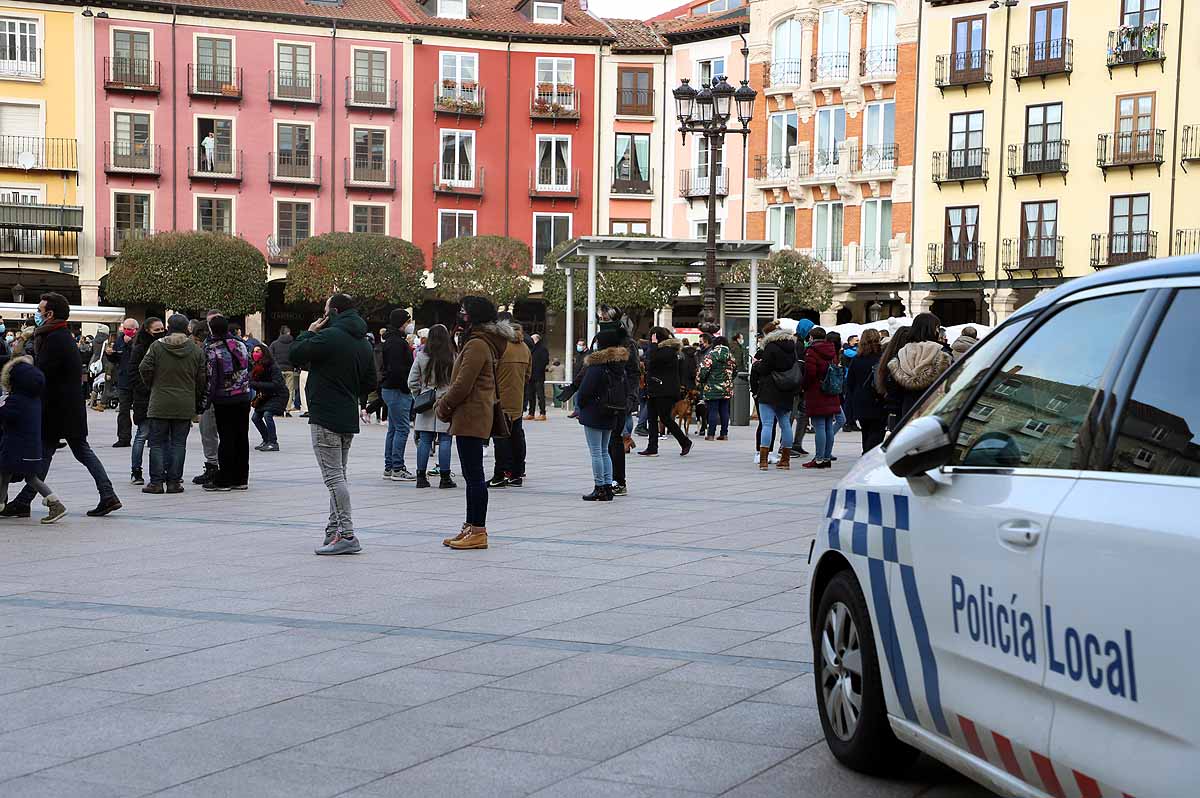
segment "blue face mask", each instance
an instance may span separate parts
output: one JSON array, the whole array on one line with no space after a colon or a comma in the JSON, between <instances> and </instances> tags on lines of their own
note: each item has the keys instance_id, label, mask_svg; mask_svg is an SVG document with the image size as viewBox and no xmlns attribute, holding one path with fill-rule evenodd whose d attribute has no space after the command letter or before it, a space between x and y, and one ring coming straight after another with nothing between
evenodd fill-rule
<instances>
[{"instance_id":1,"label":"blue face mask","mask_svg":"<svg viewBox=\"0 0 1200 798\"><path fill-rule=\"evenodd\" d=\"M1 323L0 324L0 335L2 335L6 330L5 324Z\"/></svg>"},{"instance_id":2,"label":"blue face mask","mask_svg":"<svg viewBox=\"0 0 1200 798\"><path fill-rule=\"evenodd\" d=\"M45 319L43 315L39 309L34 312L33 319L34 325L37 327L41 327L45 323Z\"/></svg>"}]
</instances>

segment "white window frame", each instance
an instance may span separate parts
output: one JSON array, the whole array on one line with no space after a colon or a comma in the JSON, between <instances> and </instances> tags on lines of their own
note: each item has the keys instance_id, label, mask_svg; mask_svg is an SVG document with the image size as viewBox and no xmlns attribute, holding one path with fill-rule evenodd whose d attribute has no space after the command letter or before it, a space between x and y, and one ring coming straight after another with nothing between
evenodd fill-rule
<instances>
[{"instance_id":1,"label":"white window frame","mask_svg":"<svg viewBox=\"0 0 1200 798\"><path fill-rule=\"evenodd\" d=\"M772 242L772 249L794 249L795 245L796 221L796 206L791 203L767 205L767 222L768 240ZM777 234L772 234L773 229ZM777 217L774 221L772 217Z\"/></svg>"},{"instance_id":2,"label":"white window frame","mask_svg":"<svg viewBox=\"0 0 1200 798\"><path fill-rule=\"evenodd\" d=\"M979 403L966 416L976 421L985 422L995 413L995 406Z\"/></svg>"},{"instance_id":3,"label":"white window frame","mask_svg":"<svg viewBox=\"0 0 1200 798\"><path fill-rule=\"evenodd\" d=\"M391 149L390 126L350 123L348 137L350 151L349 156L353 176L355 137L355 131L384 132L384 144L383 167L385 174L385 182L390 182Z\"/></svg>"},{"instance_id":4,"label":"white window frame","mask_svg":"<svg viewBox=\"0 0 1200 798\"><path fill-rule=\"evenodd\" d=\"M1037 438L1042 438L1048 431L1050 426L1049 422L1042 421L1030 417L1019 431L1023 434Z\"/></svg>"},{"instance_id":5,"label":"white window frame","mask_svg":"<svg viewBox=\"0 0 1200 798\"><path fill-rule=\"evenodd\" d=\"M109 109L110 128L109 157L116 161L115 147L117 143L117 133L116 118L118 114L146 115L149 119L148 129L149 135L146 144L150 154L152 170L154 163L154 148L156 144L156 119L154 110L146 108L122 107L114 107Z\"/></svg>"},{"instance_id":6,"label":"white window frame","mask_svg":"<svg viewBox=\"0 0 1200 798\"><path fill-rule=\"evenodd\" d=\"M841 146L846 140L848 133L846 120L848 116L845 107L840 105L820 107L814 117L812 159L813 157L813 174L828 175L837 174L841 158ZM828 163L820 164L817 160L818 152L829 151L832 155ZM837 121L839 111L842 119L843 139L837 139Z\"/></svg>"},{"instance_id":7,"label":"white window frame","mask_svg":"<svg viewBox=\"0 0 1200 798\"><path fill-rule=\"evenodd\" d=\"M232 167L236 174L239 165L237 161L238 157L237 148L237 117L228 115L197 112L193 114L192 127L192 132L194 140L194 152L200 156L202 147L201 140L199 136L198 123L201 118L212 120L229 121L231 125L230 147L231 151ZM198 174L226 174L221 172L212 173L205 171L197 170Z\"/></svg>"},{"instance_id":8,"label":"white window frame","mask_svg":"<svg viewBox=\"0 0 1200 798\"><path fill-rule=\"evenodd\" d=\"M707 226L707 219L692 220L692 230L694 239L702 239L706 238ZM724 219L716 219L716 240L722 240L723 224ZM701 232L701 227L705 228L705 232Z\"/></svg>"},{"instance_id":9,"label":"white window frame","mask_svg":"<svg viewBox=\"0 0 1200 798\"><path fill-rule=\"evenodd\" d=\"M535 85L545 82L551 83L554 87L550 98L540 97L540 99L548 99L568 110L576 107L578 73L576 69L575 59L553 56L549 57L538 57L535 62L535 71L534 76L535 92L539 91ZM552 65L550 71L553 79L549 81L541 81L540 76L547 61ZM563 64L570 63L570 81L563 81L561 73ZM570 93L560 92L559 86L572 86Z\"/></svg>"},{"instance_id":10,"label":"white window frame","mask_svg":"<svg viewBox=\"0 0 1200 798\"><path fill-rule=\"evenodd\" d=\"M698 59L695 64L695 85L700 86L703 81L704 66L709 65L710 74L709 79L714 79L718 76L724 74L726 69L726 60L725 56L714 56L716 57ZM720 64L720 69L717 68L716 64Z\"/></svg>"},{"instance_id":11,"label":"white window frame","mask_svg":"<svg viewBox=\"0 0 1200 798\"><path fill-rule=\"evenodd\" d=\"M837 250L841 253L843 260L831 260L825 263L826 267L832 271L842 271L846 249L844 241L845 231L845 204L843 200L818 202L814 204L812 214L812 235L811 240L819 256L825 252L817 246L818 236L818 209L823 206L829 209L825 212L826 222L825 238L828 250L832 253L836 244ZM842 206L842 223L839 237L834 235L833 222L833 207L838 205Z\"/></svg>"},{"instance_id":12,"label":"white window frame","mask_svg":"<svg viewBox=\"0 0 1200 798\"><path fill-rule=\"evenodd\" d=\"M1133 459L1134 465L1147 469L1152 468L1156 456L1154 452L1140 446Z\"/></svg>"},{"instance_id":13,"label":"white window frame","mask_svg":"<svg viewBox=\"0 0 1200 798\"><path fill-rule=\"evenodd\" d=\"M474 210L470 210L453 208L447 209L438 209L437 220L437 244L440 246L444 241L442 234L442 223L444 215L454 215L455 217L468 216L471 218L472 231L471 236L478 236L478 212Z\"/></svg>"},{"instance_id":14,"label":"white window frame","mask_svg":"<svg viewBox=\"0 0 1200 798\"><path fill-rule=\"evenodd\" d=\"M867 25L867 48L897 46L897 17L898 11L894 2L873 2L868 2ZM888 20L879 19L880 15L890 17L890 25L880 24ZM879 35L881 28L883 35Z\"/></svg>"},{"instance_id":15,"label":"white window frame","mask_svg":"<svg viewBox=\"0 0 1200 798\"><path fill-rule=\"evenodd\" d=\"M0 198L9 193L36 195L31 198L35 201L28 203L24 203L21 199L15 204L43 204L45 200L46 184L27 184L5 183L0 185ZM0 199L0 201L9 202L6 200Z\"/></svg>"},{"instance_id":16,"label":"white window frame","mask_svg":"<svg viewBox=\"0 0 1200 798\"><path fill-rule=\"evenodd\" d=\"M634 224L645 225L646 229L646 233L637 233L637 235L650 235L651 223L649 219L617 219L615 220L610 220L610 230L613 235L627 235L634 234L629 230L629 226ZM625 229L624 233L619 233L613 228L618 225L624 225Z\"/></svg>"},{"instance_id":17,"label":"white window frame","mask_svg":"<svg viewBox=\"0 0 1200 798\"><path fill-rule=\"evenodd\" d=\"M438 167L439 181L443 184L452 186L469 187L474 185L474 178L478 157L476 131L470 130L447 128L440 128L438 135ZM470 176L468 180L454 179L448 180L444 178L444 137L448 134L454 134L456 142L454 151L456 156L456 166L458 166L457 157L459 150L458 144L464 138L469 138L471 142L471 165Z\"/></svg>"},{"instance_id":18,"label":"white window frame","mask_svg":"<svg viewBox=\"0 0 1200 798\"><path fill-rule=\"evenodd\" d=\"M883 268L883 264L891 261L890 243L892 239L892 229L884 230L882 224L882 212L885 202L890 206L889 217L894 213L894 205L890 197L864 199L860 213L860 240L863 250L874 250L876 254L876 261L872 264L867 264L869 270L878 270ZM866 210L868 205L875 206L875 217L876 229L874 239L869 239L867 225L868 215Z\"/></svg>"},{"instance_id":19,"label":"white window frame","mask_svg":"<svg viewBox=\"0 0 1200 798\"><path fill-rule=\"evenodd\" d=\"M376 207L383 208L384 216L384 235L390 235L390 204L386 202L357 201L349 202L347 221L347 230L354 232L354 212L357 207Z\"/></svg>"},{"instance_id":20,"label":"white window frame","mask_svg":"<svg viewBox=\"0 0 1200 798\"><path fill-rule=\"evenodd\" d=\"M851 165L864 171L889 172L896 169L895 149L896 139L895 125L896 115L896 103L894 99L889 99L867 103L863 113L863 130L859 156L860 164ZM879 148L880 154L877 167L869 171L863 163L869 147ZM887 116L887 109L888 105L892 106L892 117L893 123L891 140L887 140L885 120ZM868 130L872 114L878 114L877 126L879 135L868 138ZM889 145L893 146L891 158L884 158L882 154L884 150Z\"/></svg>"},{"instance_id":21,"label":"white window frame","mask_svg":"<svg viewBox=\"0 0 1200 798\"><path fill-rule=\"evenodd\" d=\"M468 0L437 0L436 16L440 18L455 19L467 19L469 15ZM446 11L445 6L451 3L458 3L461 2L462 9L461 13L450 13Z\"/></svg>"},{"instance_id":22,"label":"white window frame","mask_svg":"<svg viewBox=\"0 0 1200 798\"><path fill-rule=\"evenodd\" d=\"M457 99L462 99L463 61L473 61L476 87L473 97L467 99L478 100L480 77L478 62L478 53L459 51L451 51L443 50L438 52L438 68L439 72L438 95L442 97L452 96ZM455 72L454 76L448 76L444 68L445 64L443 60L444 56L453 56L455 64ZM452 78L457 83L451 94L447 94L447 90L443 85L443 81Z\"/></svg>"},{"instance_id":23,"label":"white window frame","mask_svg":"<svg viewBox=\"0 0 1200 798\"><path fill-rule=\"evenodd\" d=\"M825 8L820 13L819 32L817 46L817 52L818 56L846 53L850 53L851 34L850 18L841 7L834 6ZM838 23L835 33L837 40L831 43L826 38L826 33L834 25L826 20L828 16ZM844 21L845 35L841 36L841 29ZM856 69L858 65L850 65Z\"/></svg>"},{"instance_id":24,"label":"white window frame","mask_svg":"<svg viewBox=\"0 0 1200 798\"><path fill-rule=\"evenodd\" d=\"M558 191L569 192L571 188L572 174L572 139L571 135L551 134L538 134L535 140L535 166L537 182L536 184L539 191ZM567 182L563 184L553 183L542 183L540 177L540 162L539 155L543 141L551 141L550 150L553 170L553 155L555 151L555 143L563 140L567 141L566 154L566 176Z\"/></svg>"},{"instance_id":25,"label":"white window frame","mask_svg":"<svg viewBox=\"0 0 1200 798\"><path fill-rule=\"evenodd\" d=\"M1010 396L1018 391L1022 384L1012 378L1008 378L998 384L993 390L995 394L1003 396Z\"/></svg>"},{"instance_id":26,"label":"white window frame","mask_svg":"<svg viewBox=\"0 0 1200 798\"><path fill-rule=\"evenodd\" d=\"M1161 442L1166 439L1168 432L1166 428L1161 425L1156 425L1152 431L1150 437L1155 442Z\"/></svg>"},{"instance_id":27,"label":"white window frame","mask_svg":"<svg viewBox=\"0 0 1200 798\"><path fill-rule=\"evenodd\" d=\"M539 2L536 0L532 3L531 16L531 20L537 24L561 24L563 20L563 11L561 3L551 2ZM547 9L553 9L555 19L540 19L538 15L539 10L544 10Z\"/></svg>"},{"instance_id":28,"label":"white window frame","mask_svg":"<svg viewBox=\"0 0 1200 798\"><path fill-rule=\"evenodd\" d=\"M1071 398L1067 396L1059 394L1054 396L1047 402L1046 409L1051 412L1058 413L1071 404Z\"/></svg>"},{"instance_id":29,"label":"white window frame","mask_svg":"<svg viewBox=\"0 0 1200 798\"><path fill-rule=\"evenodd\" d=\"M193 200L192 207L193 213L192 228L195 232L202 230L199 226L200 222L199 203L200 199L221 200L229 200L230 204L230 210L229 214L230 222L230 229L227 234L237 236L237 225L236 206L237 200L236 195L209 193L198 193L193 195Z\"/></svg>"},{"instance_id":30,"label":"white window frame","mask_svg":"<svg viewBox=\"0 0 1200 798\"><path fill-rule=\"evenodd\" d=\"M540 217L564 218L568 218L567 240L573 237L574 233L573 228L573 214L567 213L533 213L532 218L531 255L534 261L533 268L535 274L542 274L544 271L544 264L537 262L537 222ZM552 243L550 249L558 245Z\"/></svg>"},{"instance_id":31,"label":"white window frame","mask_svg":"<svg viewBox=\"0 0 1200 798\"><path fill-rule=\"evenodd\" d=\"M5 8L0 13L0 19L6 19L35 24L34 38L37 57L41 59L40 63L34 63L32 70L22 70L18 65L31 63L27 61L9 60L0 62L0 76L5 80L36 82L41 82L44 78L46 56L45 49L45 18L43 14L22 12L9 8Z\"/></svg>"}]
</instances>

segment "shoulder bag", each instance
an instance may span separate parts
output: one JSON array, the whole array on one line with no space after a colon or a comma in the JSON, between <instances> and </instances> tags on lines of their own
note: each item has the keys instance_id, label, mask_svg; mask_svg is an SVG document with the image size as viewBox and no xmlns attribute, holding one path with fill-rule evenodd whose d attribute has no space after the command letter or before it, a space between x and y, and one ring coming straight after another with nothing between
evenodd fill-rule
<instances>
[{"instance_id":1,"label":"shoulder bag","mask_svg":"<svg viewBox=\"0 0 1200 798\"><path fill-rule=\"evenodd\" d=\"M511 429L509 421L500 400L500 389L497 370L496 358L493 356L492 360L495 396L492 408L492 438L508 438L511 434Z\"/></svg>"}]
</instances>

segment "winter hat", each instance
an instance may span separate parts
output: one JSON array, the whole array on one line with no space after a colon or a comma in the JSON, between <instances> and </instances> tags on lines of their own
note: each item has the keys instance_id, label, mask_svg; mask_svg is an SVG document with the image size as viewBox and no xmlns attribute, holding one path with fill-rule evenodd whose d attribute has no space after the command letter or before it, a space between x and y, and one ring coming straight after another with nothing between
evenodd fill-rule
<instances>
[{"instance_id":1,"label":"winter hat","mask_svg":"<svg viewBox=\"0 0 1200 798\"><path fill-rule=\"evenodd\" d=\"M461 304L466 313L468 322L473 325L492 323L497 320L497 312L493 303L484 297L468 296L462 299Z\"/></svg>"},{"instance_id":2,"label":"winter hat","mask_svg":"<svg viewBox=\"0 0 1200 798\"><path fill-rule=\"evenodd\" d=\"M182 314L174 314L168 319L167 328L169 333L182 333L187 334L189 325L189 321L188 317Z\"/></svg>"},{"instance_id":3,"label":"winter hat","mask_svg":"<svg viewBox=\"0 0 1200 798\"><path fill-rule=\"evenodd\" d=\"M602 329L597 334L595 338L597 349L601 349L618 346L622 343L625 337L623 330L615 329Z\"/></svg>"},{"instance_id":4,"label":"winter hat","mask_svg":"<svg viewBox=\"0 0 1200 798\"><path fill-rule=\"evenodd\" d=\"M807 338L815 323L808 319L801 319L797 322L795 335L802 340Z\"/></svg>"},{"instance_id":5,"label":"winter hat","mask_svg":"<svg viewBox=\"0 0 1200 798\"><path fill-rule=\"evenodd\" d=\"M410 316L408 312L402 308L398 308L391 311L389 315L389 325L398 329L402 328L408 323Z\"/></svg>"}]
</instances>

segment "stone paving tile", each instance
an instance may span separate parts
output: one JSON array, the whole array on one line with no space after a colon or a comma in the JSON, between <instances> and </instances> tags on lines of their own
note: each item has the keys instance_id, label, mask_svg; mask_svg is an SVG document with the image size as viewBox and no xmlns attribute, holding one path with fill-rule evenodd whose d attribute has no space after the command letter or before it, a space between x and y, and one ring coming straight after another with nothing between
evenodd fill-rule
<instances>
[{"instance_id":1,"label":"stone paving tile","mask_svg":"<svg viewBox=\"0 0 1200 798\"><path fill-rule=\"evenodd\" d=\"M199 715L212 719L224 717L319 690L322 685L309 682L294 682L245 676L229 676L129 701L122 705L130 708Z\"/></svg>"},{"instance_id":2,"label":"stone paving tile","mask_svg":"<svg viewBox=\"0 0 1200 798\"><path fill-rule=\"evenodd\" d=\"M46 628L8 636L3 639L3 650L8 656L35 657L53 652L109 641L123 637L123 633L106 630L77 628L62 626L55 628Z\"/></svg>"},{"instance_id":3,"label":"stone paving tile","mask_svg":"<svg viewBox=\"0 0 1200 798\"><path fill-rule=\"evenodd\" d=\"M647 632L682 623L686 618L643 614L624 611L641 606L636 604L624 607L619 611L602 612L523 633L522 637L527 637L598 643L616 643L630 639Z\"/></svg>"},{"instance_id":4,"label":"stone paving tile","mask_svg":"<svg viewBox=\"0 0 1200 798\"><path fill-rule=\"evenodd\" d=\"M27 659L22 662L23 666L70 672L80 674L90 674L185 653L192 649L180 647L118 641L108 641L55 652Z\"/></svg>"},{"instance_id":5,"label":"stone paving tile","mask_svg":"<svg viewBox=\"0 0 1200 798\"><path fill-rule=\"evenodd\" d=\"M490 731L446 725L422 723L404 713L377 720L303 744L285 750L275 755L276 759L309 763L326 761L334 751L338 767L381 773L393 773L469 745L489 735Z\"/></svg>"},{"instance_id":6,"label":"stone paving tile","mask_svg":"<svg viewBox=\"0 0 1200 798\"><path fill-rule=\"evenodd\" d=\"M402 707L412 707L452 695L497 680L496 676L405 667L366 677L322 690L313 695L321 698L334 699L366 700Z\"/></svg>"},{"instance_id":7,"label":"stone paving tile","mask_svg":"<svg viewBox=\"0 0 1200 798\"><path fill-rule=\"evenodd\" d=\"M388 704L342 699L334 700L318 695L299 696L205 723L199 730L212 733L222 733L232 736L250 736L256 739L282 743L284 748L295 745L394 713L396 708Z\"/></svg>"},{"instance_id":8,"label":"stone paving tile","mask_svg":"<svg viewBox=\"0 0 1200 798\"><path fill-rule=\"evenodd\" d=\"M626 645L676 650L685 652L716 653L759 638L763 633L750 631L718 629L711 629L688 624L680 624L661 629L624 641Z\"/></svg>"},{"instance_id":9,"label":"stone paving tile","mask_svg":"<svg viewBox=\"0 0 1200 798\"><path fill-rule=\"evenodd\" d=\"M399 721L409 720L419 723L444 725L501 732L562 710L583 700L579 697L501 689L485 686L447 697L401 713L395 717Z\"/></svg>"},{"instance_id":10,"label":"stone paving tile","mask_svg":"<svg viewBox=\"0 0 1200 798\"><path fill-rule=\"evenodd\" d=\"M580 776L575 776L557 783L533 794L533 798L700 798L704 793L602 780Z\"/></svg>"},{"instance_id":11,"label":"stone paving tile","mask_svg":"<svg viewBox=\"0 0 1200 798\"><path fill-rule=\"evenodd\" d=\"M781 704L770 704L747 701L726 708L674 731L674 735L783 747L798 750L823 740L823 731L816 713L799 713L792 707Z\"/></svg>"},{"instance_id":12,"label":"stone paving tile","mask_svg":"<svg viewBox=\"0 0 1200 798\"><path fill-rule=\"evenodd\" d=\"M29 688L74 679L79 674L67 672L28 668L26 662L13 657L12 666L0 666L0 695L25 690Z\"/></svg>"},{"instance_id":13,"label":"stone paving tile","mask_svg":"<svg viewBox=\"0 0 1200 798\"><path fill-rule=\"evenodd\" d=\"M547 648L512 645L501 643L488 643L423 661L420 666L427 669L497 676L511 676L574 656L576 652ZM445 677L452 681L454 677Z\"/></svg>"},{"instance_id":14,"label":"stone paving tile","mask_svg":"<svg viewBox=\"0 0 1200 798\"><path fill-rule=\"evenodd\" d=\"M635 657L606 653L582 654L493 683L497 688L589 697L597 696L681 666L681 661Z\"/></svg>"},{"instance_id":15,"label":"stone paving tile","mask_svg":"<svg viewBox=\"0 0 1200 798\"><path fill-rule=\"evenodd\" d=\"M704 740L668 735L652 741L585 771L586 775L609 780L690 790L704 793L717 794L729 789L791 756L795 750L775 746L757 745L717 740Z\"/></svg>"},{"instance_id":16,"label":"stone paving tile","mask_svg":"<svg viewBox=\"0 0 1200 798\"><path fill-rule=\"evenodd\" d=\"M73 759L109 750L205 722L208 718L198 715L179 714L128 708L124 706L110 706L63 719L40 724L0 735L0 750L33 753L52 751L57 755Z\"/></svg>"},{"instance_id":17,"label":"stone paving tile","mask_svg":"<svg viewBox=\"0 0 1200 798\"><path fill-rule=\"evenodd\" d=\"M457 798L506 798L527 795L594 765L592 760L493 749L474 746L458 750L372 783L360 790L346 795L403 796L423 795L453 796Z\"/></svg>"},{"instance_id":18,"label":"stone paving tile","mask_svg":"<svg viewBox=\"0 0 1200 798\"><path fill-rule=\"evenodd\" d=\"M120 703L133 698L132 694L76 687L69 684L56 683L32 688L0 696L0 732L13 731L49 721L81 714L102 707Z\"/></svg>"},{"instance_id":19,"label":"stone paving tile","mask_svg":"<svg viewBox=\"0 0 1200 798\"><path fill-rule=\"evenodd\" d=\"M26 775L67 762L70 759L62 756L52 756L41 753L30 753L26 752L19 756L0 756L0 782Z\"/></svg>"},{"instance_id":20,"label":"stone paving tile","mask_svg":"<svg viewBox=\"0 0 1200 798\"><path fill-rule=\"evenodd\" d=\"M128 798L146 793L142 791L131 792L128 788L43 777L39 775L32 775L4 782L2 787L5 798L73 798Z\"/></svg>"},{"instance_id":21,"label":"stone paving tile","mask_svg":"<svg viewBox=\"0 0 1200 798\"><path fill-rule=\"evenodd\" d=\"M334 796L378 778L380 773L351 769L332 763L303 763L277 757L266 757L182 784L156 794L164 798L209 798L213 796L254 796L258 798L323 798Z\"/></svg>"}]
</instances>

